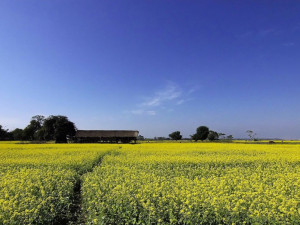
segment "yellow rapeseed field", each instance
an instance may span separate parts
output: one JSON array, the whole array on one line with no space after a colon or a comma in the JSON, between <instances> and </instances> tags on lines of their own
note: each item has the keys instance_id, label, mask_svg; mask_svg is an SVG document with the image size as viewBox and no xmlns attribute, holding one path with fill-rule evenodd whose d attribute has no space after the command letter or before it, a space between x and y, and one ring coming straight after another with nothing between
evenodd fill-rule
<instances>
[{"instance_id":1,"label":"yellow rapeseed field","mask_svg":"<svg viewBox=\"0 0 300 225\"><path fill-rule=\"evenodd\" d=\"M48 224L59 223L67 220L70 216L70 209L74 186L80 175L91 169L94 165L101 157L112 149L112 146L106 145L100 145L46 144L20 144L0 142L0 224Z\"/></svg>"},{"instance_id":2,"label":"yellow rapeseed field","mask_svg":"<svg viewBox=\"0 0 300 225\"><path fill-rule=\"evenodd\" d=\"M207 143L146 143L134 145L123 144L21 144L0 142L0 224L43 224L66 223L71 216L71 209L76 181L81 181L82 213L81 217L85 224L300 224L300 145L292 144L273 144Z\"/></svg>"},{"instance_id":3,"label":"yellow rapeseed field","mask_svg":"<svg viewBox=\"0 0 300 225\"><path fill-rule=\"evenodd\" d=\"M83 189L83 196L84 210L88 224L226 224L300 224L300 145L267 145L200 143L165 143L156 144L128 145L122 147L117 154L107 156L100 166L84 176Z\"/></svg>"}]
</instances>

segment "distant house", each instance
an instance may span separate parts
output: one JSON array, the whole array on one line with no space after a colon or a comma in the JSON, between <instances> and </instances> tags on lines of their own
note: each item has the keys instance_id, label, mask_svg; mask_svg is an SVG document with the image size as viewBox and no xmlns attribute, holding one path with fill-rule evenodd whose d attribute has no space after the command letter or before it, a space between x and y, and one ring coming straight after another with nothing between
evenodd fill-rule
<instances>
[{"instance_id":1,"label":"distant house","mask_svg":"<svg viewBox=\"0 0 300 225\"><path fill-rule=\"evenodd\" d=\"M123 143L128 143L132 141L136 142L139 132L140 131L134 130L77 130L75 137L75 142L82 143L92 143L103 142L118 143L119 141Z\"/></svg>"}]
</instances>

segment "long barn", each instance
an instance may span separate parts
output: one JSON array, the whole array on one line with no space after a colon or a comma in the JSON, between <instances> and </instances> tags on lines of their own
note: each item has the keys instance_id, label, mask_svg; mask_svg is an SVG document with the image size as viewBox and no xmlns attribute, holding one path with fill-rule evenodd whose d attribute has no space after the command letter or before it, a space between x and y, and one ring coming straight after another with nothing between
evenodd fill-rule
<instances>
[{"instance_id":1,"label":"long barn","mask_svg":"<svg viewBox=\"0 0 300 225\"><path fill-rule=\"evenodd\" d=\"M136 142L139 132L140 131L134 130L77 130L75 137L75 142L84 143L108 142L113 143L113 142L118 143L119 141L123 143L128 143L132 141Z\"/></svg>"}]
</instances>

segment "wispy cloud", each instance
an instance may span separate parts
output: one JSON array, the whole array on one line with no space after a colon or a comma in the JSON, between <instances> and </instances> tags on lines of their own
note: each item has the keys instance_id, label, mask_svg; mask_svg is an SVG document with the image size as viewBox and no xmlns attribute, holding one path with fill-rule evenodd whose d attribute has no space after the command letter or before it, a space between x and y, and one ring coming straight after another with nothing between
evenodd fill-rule
<instances>
[{"instance_id":1,"label":"wispy cloud","mask_svg":"<svg viewBox=\"0 0 300 225\"><path fill-rule=\"evenodd\" d=\"M166 102L179 98L182 94L182 93L179 87L174 84L170 83L164 89L157 92L156 93L153 97L148 98L148 99L140 105L145 106L150 106L148 107L158 106Z\"/></svg>"},{"instance_id":2,"label":"wispy cloud","mask_svg":"<svg viewBox=\"0 0 300 225\"><path fill-rule=\"evenodd\" d=\"M187 94L188 95L190 95L195 92L199 90L200 89L200 85L193 85L188 89Z\"/></svg>"},{"instance_id":3,"label":"wispy cloud","mask_svg":"<svg viewBox=\"0 0 300 225\"><path fill-rule=\"evenodd\" d=\"M191 97L187 97L190 95L188 94L185 98L181 99L179 99L176 103L176 105L181 105L193 100L193 98Z\"/></svg>"},{"instance_id":4,"label":"wispy cloud","mask_svg":"<svg viewBox=\"0 0 300 225\"><path fill-rule=\"evenodd\" d=\"M152 115L152 116L156 115L156 111L152 110L148 110L138 109L136 110L129 111L133 114L138 115L140 115L144 114L148 115Z\"/></svg>"},{"instance_id":5,"label":"wispy cloud","mask_svg":"<svg viewBox=\"0 0 300 225\"><path fill-rule=\"evenodd\" d=\"M178 105L181 105L182 104L186 101L182 99L181 99L175 103Z\"/></svg>"},{"instance_id":6,"label":"wispy cloud","mask_svg":"<svg viewBox=\"0 0 300 225\"><path fill-rule=\"evenodd\" d=\"M173 82L168 82L166 86L165 87L161 89L156 91L153 95L148 97L144 97L144 101L138 104L136 109L128 111L126 112L128 112L135 115L146 115L153 116L157 115L159 111L173 112L172 106L178 106L183 104L186 102L191 100L190 95L195 92L199 89L199 86L195 85L192 86L188 88L185 88L181 87Z\"/></svg>"}]
</instances>

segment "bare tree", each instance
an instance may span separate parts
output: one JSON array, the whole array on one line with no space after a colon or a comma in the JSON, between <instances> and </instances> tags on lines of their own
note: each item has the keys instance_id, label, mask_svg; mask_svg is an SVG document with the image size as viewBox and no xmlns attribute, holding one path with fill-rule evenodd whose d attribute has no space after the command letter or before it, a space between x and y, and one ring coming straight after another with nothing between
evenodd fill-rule
<instances>
[{"instance_id":1,"label":"bare tree","mask_svg":"<svg viewBox=\"0 0 300 225\"><path fill-rule=\"evenodd\" d=\"M246 132L248 135L250 140L254 140L254 138L256 134L257 133L255 133L251 130L247 130Z\"/></svg>"}]
</instances>

